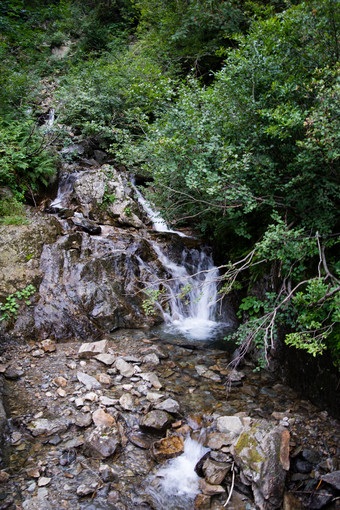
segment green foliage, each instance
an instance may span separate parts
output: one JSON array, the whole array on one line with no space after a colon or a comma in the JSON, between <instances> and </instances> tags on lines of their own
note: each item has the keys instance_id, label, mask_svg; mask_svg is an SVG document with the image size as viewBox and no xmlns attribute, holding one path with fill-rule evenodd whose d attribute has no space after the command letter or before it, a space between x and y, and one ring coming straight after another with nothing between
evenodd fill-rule
<instances>
[{"instance_id":1,"label":"green foliage","mask_svg":"<svg viewBox=\"0 0 340 510\"><path fill-rule=\"evenodd\" d=\"M29 306L31 302L29 298L37 291L33 285L29 284L28 286L21 290L9 295L6 299L4 303L0 304L0 311L1 315L0 317L0 321L15 319L17 317L18 313L20 307L23 303Z\"/></svg>"},{"instance_id":2,"label":"green foliage","mask_svg":"<svg viewBox=\"0 0 340 510\"><path fill-rule=\"evenodd\" d=\"M155 306L156 304L159 300L161 296L165 293L165 289L145 289L144 292L148 297L143 300L142 307L146 316L151 316L155 314L156 312Z\"/></svg>"},{"instance_id":3,"label":"green foliage","mask_svg":"<svg viewBox=\"0 0 340 510\"><path fill-rule=\"evenodd\" d=\"M18 225L22 224L27 223L27 220L24 207L22 203L17 199L13 196L9 196L0 200L0 224L5 225Z\"/></svg>"}]
</instances>

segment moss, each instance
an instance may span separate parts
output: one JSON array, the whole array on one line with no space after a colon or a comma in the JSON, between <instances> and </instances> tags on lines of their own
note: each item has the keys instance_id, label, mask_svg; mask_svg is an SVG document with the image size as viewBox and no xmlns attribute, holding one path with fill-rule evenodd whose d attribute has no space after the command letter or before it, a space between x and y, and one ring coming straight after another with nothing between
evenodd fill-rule
<instances>
[{"instance_id":1,"label":"moss","mask_svg":"<svg viewBox=\"0 0 340 510\"><path fill-rule=\"evenodd\" d=\"M243 463L248 465L254 471L258 472L260 467L259 465L265 461L265 456L260 454L257 448L259 446L257 442L252 435L252 431L255 432L254 427L248 432L243 432L240 436L235 446L235 451L240 458L241 458Z\"/></svg>"}]
</instances>

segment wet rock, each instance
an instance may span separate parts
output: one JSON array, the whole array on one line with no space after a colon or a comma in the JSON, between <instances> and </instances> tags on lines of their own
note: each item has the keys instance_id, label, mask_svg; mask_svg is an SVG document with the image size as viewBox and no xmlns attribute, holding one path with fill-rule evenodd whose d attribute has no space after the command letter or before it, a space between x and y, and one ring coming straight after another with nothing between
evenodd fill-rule
<instances>
[{"instance_id":1,"label":"wet rock","mask_svg":"<svg viewBox=\"0 0 340 510\"><path fill-rule=\"evenodd\" d=\"M215 461L208 457L203 464L203 471L206 481L210 484L217 485L221 484L229 470L230 470L230 466L224 463Z\"/></svg>"},{"instance_id":2,"label":"wet rock","mask_svg":"<svg viewBox=\"0 0 340 510\"><path fill-rule=\"evenodd\" d=\"M40 477L38 480L38 485L39 487L43 487L47 485L51 482L51 478L49 477Z\"/></svg>"},{"instance_id":3,"label":"wet rock","mask_svg":"<svg viewBox=\"0 0 340 510\"><path fill-rule=\"evenodd\" d=\"M105 427L101 426L94 429L95 430L90 431L85 434L85 438L84 445L86 453L94 458L101 459L109 457L115 453L120 444L120 439L117 428L111 427Z\"/></svg>"},{"instance_id":4,"label":"wet rock","mask_svg":"<svg viewBox=\"0 0 340 510\"><path fill-rule=\"evenodd\" d=\"M295 494L287 493L287 491L284 495L283 508L283 510L302 510L302 506L300 502L294 495Z\"/></svg>"},{"instance_id":5,"label":"wet rock","mask_svg":"<svg viewBox=\"0 0 340 510\"><path fill-rule=\"evenodd\" d=\"M100 235L101 233L101 229L100 225L99 225L93 221L83 218L76 217L72 217L71 220L73 222L75 226L79 227L86 232L91 235Z\"/></svg>"},{"instance_id":6,"label":"wet rock","mask_svg":"<svg viewBox=\"0 0 340 510\"><path fill-rule=\"evenodd\" d=\"M67 385L67 381L64 377L60 376L59 376L55 378L54 378L52 382L57 386L62 387L60 388L65 388Z\"/></svg>"},{"instance_id":7,"label":"wet rock","mask_svg":"<svg viewBox=\"0 0 340 510\"><path fill-rule=\"evenodd\" d=\"M287 430L279 426L273 426L265 421L254 423L251 427L242 432L236 443L233 446L232 453L236 463L242 471L243 475L251 484L256 505L260 508L268 510L275 510L282 505L284 485L286 476L286 472L289 468L289 442L290 434Z\"/></svg>"},{"instance_id":8,"label":"wet rock","mask_svg":"<svg viewBox=\"0 0 340 510\"><path fill-rule=\"evenodd\" d=\"M323 476L322 479L325 482L335 489L340 491L340 470L329 473Z\"/></svg>"},{"instance_id":9,"label":"wet rock","mask_svg":"<svg viewBox=\"0 0 340 510\"><path fill-rule=\"evenodd\" d=\"M322 459L322 457L320 453L318 451L309 449L303 449L300 454L303 460L315 465L319 463Z\"/></svg>"},{"instance_id":10,"label":"wet rock","mask_svg":"<svg viewBox=\"0 0 340 510\"><path fill-rule=\"evenodd\" d=\"M88 374L78 371L77 373L77 377L78 381L85 385L88 390L95 389L99 389L101 388L101 384L93 377L88 375Z\"/></svg>"},{"instance_id":11,"label":"wet rock","mask_svg":"<svg viewBox=\"0 0 340 510\"><path fill-rule=\"evenodd\" d=\"M64 450L59 460L59 464L62 466L67 466L73 463L76 459L76 451L73 449L66 449L68 450Z\"/></svg>"},{"instance_id":12,"label":"wet rock","mask_svg":"<svg viewBox=\"0 0 340 510\"><path fill-rule=\"evenodd\" d=\"M160 462L167 459L174 458L178 456L183 453L184 449L184 439L180 436L172 436L170 437L164 438L160 440L153 443L151 449L151 454L156 461Z\"/></svg>"},{"instance_id":13,"label":"wet rock","mask_svg":"<svg viewBox=\"0 0 340 510\"><path fill-rule=\"evenodd\" d=\"M217 374L203 365L196 365L196 367L195 368L198 374L199 375L204 377L215 382L219 382L221 381L221 377Z\"/></svg>"},{"instance_id":14,"label":"wet rock","mask_svg":"<svg viewBox=\"0 0 340 510\"><path fill-rule=\"evenodd\" d=\"M207 495L203 494L198 494L195 499L194 504L194 510L210 510L211 506L211 497Z\"/></svg>"},{"instance_id":15,"label":"wet rock","mask_svg":"<svg viewBox=\"0 0 340 510\"><path fill-rule=\"evenodd\" d=\"M231 386L236 387L242 386L242 380L244 379L245 375L244 373L235 369L232 369L228 375L227 379Z\"/></svg>"},{"instance_id":16,"label":"wet rock","mask_svg":"<svg viewBox=\"0 0 340 510\"><path fill-rule=\"evenodd\" d=\"M78 351L78 357L81 359L88 359L93 357L107 352L109 346L109 342L106 340L102 340L100 341L88 343L85 343L81 345Z\"/></svg>"},{"instance_id":17,"label":"wet rock","mask_svg":"<svg viewBox=\"0 0 340 510\"><path fill-rule=\"evenodd\" d=\"M152 410L143 417L141 418L140 423L140 427L143 429L152 429L156 431L163 431L172 423L173 419L167 412L159 410Z\"/></svg>"},{"instance_id":18,"label":"wet rock","mask_svg":"<svg viewBox=\"0 0 340 510\"><path fill-rule=\"evenodd\" d=\"M30 422L27 427L30 431L34 437L44 435L49 436L55 434L61 433L66 431L68 427L68 424L61 420L50 420L42 418L43 419L38 419Z\"/></svg>"},{"instance_id":19,"label":"wet rock","mask_svg":"<svg viewBox=\"0 0 340 510\"><path fill-rule=\"evenodd\" d=\"M97 409L92 415L92 419L95 425L97 426L101 426L110 427L114 426L116 422L114 417L107 413L102 409Z\"/></svg>"},{"instance_id":20,"label":"wet rock","mask_svg":"<svg viewBox=\"0 0 340 510\"><path fill-rule=\"evenodd\" d=\"M295 465L296 470L301 473L306 474L311 472L313 468L313 466L310 462L299 459L297 459Z\"/></svg>"},{"instance_id":21,"label":"wet rock","mask_svg":"<svg viewBox=\"0 0 340 510\"><path fill-rule=\"evenodd\" d=\"M98 473L101 479L105 482L111 482L115 480L119 479L119 473L116 471L110 466L106 464L100 464Z\"/></svg>"},{"instance_id":22,"label":"wet rock","mask_svg":"<svg viewBox=\"0 0 340 510\"><path fill-rule=\"evenodd\" d=\"M224 416L217 418L216 422L217 430L222 433L226 433L231 434L236 437L238 435L243 431L244 427L244 425L240 418L235 416Z\"/></svg>"},{"instance_id":23,"label":"wet rock","mask_svg":"<svg viewBox=\"0 0 340 510\"><path fill-rule=\"evenodd\" d=\"M150 353L143 357L142 362L146 364L151 364L158 365L160 362L159 357L154 353Z\"/></svg>"},{"instance_id":24,"label":"wet rock","mask_svg":"<svg viewBox=\"0 0 340 510\"><path fill-rule=\"evenodd\" d=\"M79 413L71 420L69 421L73 424L79 427L84 428L90 426L92 422L92 418L90 414L87 414Z\"/></svg>"},{"instance_id":25,"label":"wet rock","mask_svg":"<svg viewBox=\"0 0 340 510\"><path fill-rule=\"evenodd\" d=\"M127 393L123 395L122 395L119 401L120 404L124 410L131 411L134 409L134 402L132 397L131 394Z\"/></svg>"},{"instance_id":26,"label":"wet rock","mask_svg":"<svg viewBox=\"0 0 340 510\"><path fill-rule=\"evenodd\" d=\"M151 383L154 388L156 389L160 389L162 388L162 384L160 382L156 374L154 373L140 373L139 375L145 380Z\"/></svg>"},{"instance_id":27,"label":"wet rock","mask_svg":"<svg viewBox=\"0 0 340 510\"><path fill-rule=\"evenodd\" d=\"M165 396L160 393L154 392L147 392L146 397L149 402L153 402L154 403L158 401L159 400Z\"/></svg>"},{"instance_id":28,"label":"wet rock","mask_svg":"<svg viewBox=\"0 0 340 510\"><path fill-rule=\"evenodd\" d=\"M225 489L220 485L214 485L207 483L205 479L200 479L199 482L199 487L203 494L210 496L212 496L225 493Z\"/></svg>"},{"instance_id":29,"label":"wet rock","mask_svg":"<svg viewBox=\"0 0 340 510\"><path fill-rule=\"evenodd\" d=\"M16 380L23 376L24 375L24 371L20 366L16 365L9 365L6 369L4 373L6 379L12 380Z\"/></svg>"},{"instance_id":30,"label":"wet rock","mask_svg":"<svg viewBox=\"0 0 340 510\"><path fill-rule=\"evenodd\" d=\"M212 433L208 435L207 447L214 450L220 450L223 446L227 446L232 444L233 440L233 434L231 433Z\"/></svg>"},{"instance_id":31,"label":"wet rock","mask_svg":"<svg viewBox=\"0 0 340 510\"><path fill-rule=\"evenodd\" d=\"M109 386L112 384L112 380L110 376L108 374L104 373L101 373L96 375L96 379L97 379L99 383L105 386Z\"/></svg>"},{"instance_id":32,"label":"wet rock","mask_svg":"<svg viewBox=\"0 0 340 510\"><path fill-rule=\"evenodd\" d=\"M321 489L316 493L311 496L308 507L309 510L320 510L326 507L332 500L334 496L328 491Z\"/></svg>"},{"instance_id":33,"label":"wet rock","mask_svg":"<svg viewBox=\"0 0 340 510\"><path fill-rule=\"evenodd\" d=\"M79 497L84 497L93 494L96 490L98 486L98 484L97 482L93 482L89 485L83 484L79 486L78 487L76 492Z\"/></svg>"},{"instance_id":34,"label":"wet rock","mask_svg":"<svg viewBox=\"0 0 340 510\"><path fill-rule=\"evenodd\" d=\"M135 367L121 358L118 358L115 363L115 366L122 376L129 378L133 376L135 373Z\"/></svg>"},{"instance_id":35,"label":"wet rock","mask_svg":"<svg viewBox=\"0 0 340 510\"><path fill-rule=\"evenodd\" d=\"M175 414L180 412L180 407L179 403L176 400L169 398L164 401L155 405L155 409L166 411L166 412Z\"/></svg>"},{"instance_id":36,"label":"wet rock","mask_svg":"<svg viewBox=\"0 0 340 510\"><path fill-rule=\"evenodd\" d=\"M209 455L212 460L223 463L232 463L232 456L226 453L224 453L221 451L216 451L212 450Z\"/></svg>"},{"instance_id":37,"label":"wet rock","mask_svg":"<svg viewBox=\"0 0 340 510\"><path fill-rule=\"evenodd\" d=\"M64 389L60 388L58 388L56 392L59 397L64 398L66 397L67 393Z\"/></svg>"},{"instance_id":38,"label":"wet rock","mask_svg":"<svg viewBox=\"0 0 340 510\"><path fill-rule=\"evenodd\" d=\"M131 443L140 448L145 449L149 449L151 444L152 440L148 435L141 433L132 433L128 435L128 439L129 439Z\"/></svg>"},{"instance_id":39,"label":"wet rock","mask_svg":"<svg viewBox=\"0 0 340 510\"><path fill-rule=\"evenodd\" d=\"M118 404L119 400L117 399L113 399L109 397L105 396L100 396L99 399L102 404L107 407L114 406L117 404Z\"/></svg>"}]
</instances>

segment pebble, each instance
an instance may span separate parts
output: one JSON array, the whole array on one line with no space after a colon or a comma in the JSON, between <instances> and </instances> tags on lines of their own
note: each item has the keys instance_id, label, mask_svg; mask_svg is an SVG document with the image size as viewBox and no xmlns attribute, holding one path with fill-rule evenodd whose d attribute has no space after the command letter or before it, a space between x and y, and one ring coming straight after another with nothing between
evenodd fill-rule
<instances>
[{"instance_id":1,"label":"pebble","mask_svg":"<svg viewBox=\"0 0 340 510\"><path fill-rule=\"evenodd\" d=\"M38 479L38 485L39 487L43 487L47 485L51 482L51 478L47 477L42 477Z\"/></svg>"}]
</instances>

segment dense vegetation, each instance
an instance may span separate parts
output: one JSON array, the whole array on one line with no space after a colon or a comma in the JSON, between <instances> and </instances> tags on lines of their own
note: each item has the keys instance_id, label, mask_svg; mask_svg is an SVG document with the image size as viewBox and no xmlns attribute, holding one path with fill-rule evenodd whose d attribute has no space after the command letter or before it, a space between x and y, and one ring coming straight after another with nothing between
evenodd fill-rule
<instances>
[{"instance_id":1,"label":"dense vegetation","mask_svg":"<svg viewBox=\"0 0 340 510\"><path fill-rule=\"evenodd\" d=\"M244 352L255 344L265 362L279 335L290 345L316 356L328 350L335 364L340 365L340 264L337 256L340 227L337 213L339 208L340 98L339 56L340 14L336 0L289 1L193 0L141 0L25 2L21 0L7 0L0 6L0 55L1 151L0 185L9 187L14 194L13 200L36 200L41 186L48 185L55 166L54 146L68 146L75 136L90 137L96 146L104 148L150 183L149 192L170 222L193 227L213 243L220 263L224 264L221 293L236 291L243 297L239 309L243 322L236 334ZM52 127L44 126L44 100L57 109L57 123ZM66 48L63 58L54 49Z\"/></svg>"}]
</instances>

